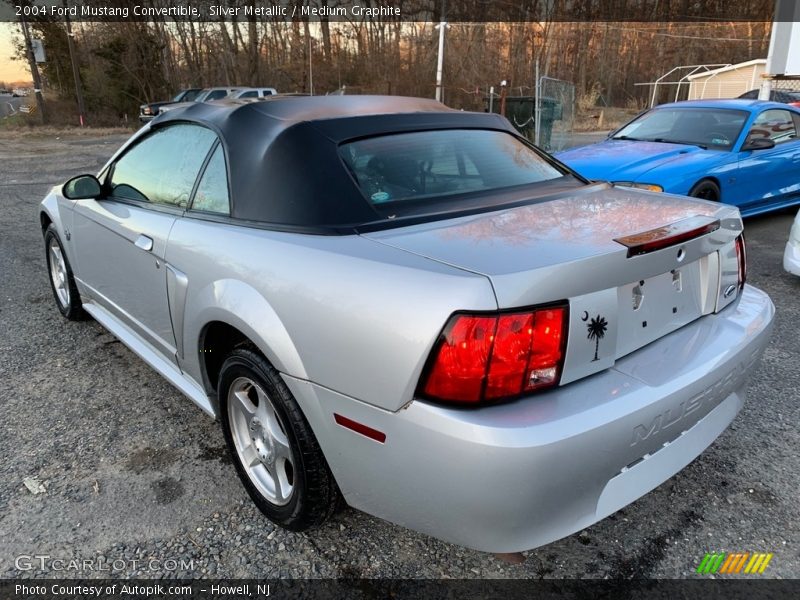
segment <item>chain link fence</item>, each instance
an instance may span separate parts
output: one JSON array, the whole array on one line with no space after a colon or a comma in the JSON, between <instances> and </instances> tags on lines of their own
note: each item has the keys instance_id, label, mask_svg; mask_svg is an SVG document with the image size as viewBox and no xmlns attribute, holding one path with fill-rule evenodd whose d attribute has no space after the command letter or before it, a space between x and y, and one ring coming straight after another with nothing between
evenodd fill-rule
<instances>
[{"instance_id":1,"label":"chain link fence","mask_svg":"<svg viewBox=\"0 0 800 600\"><path fill-rule=\"evenodd\" d=\"M547 77L540 77L536 82L534 87L524 86L511 88L504 99L494 86L490 88L485 98L487 111L499 113L503 104L505 105L505 115L518 131L533 143L547 151L554 152L563 149L569 145L573 131L576 111L575 86L570 82Z\"/></svg>"},{"instance_id":2,"label":"chain link fence","mask_svg":"<svg viewBox=\"0 0 800 600\"><path fill-rule=\"evenodd\" d=\"M770 100L787 103L798 103L800 106L800 76L777 76L771 78L770 85Z\"/></svg>"},{"instance_id":3,"label":"chain link fence","mask_svg":"<svg viewBox=\"0 0 800 600\"><path fill-rule=\"evenodd\" d=\"M554 152L564 149L571 139L575 122L576 104L575 85L570 82L544 76L539 78L537 88L538 104L537 133L538 145L548 151Z\"/></svg>"}]
</instances>

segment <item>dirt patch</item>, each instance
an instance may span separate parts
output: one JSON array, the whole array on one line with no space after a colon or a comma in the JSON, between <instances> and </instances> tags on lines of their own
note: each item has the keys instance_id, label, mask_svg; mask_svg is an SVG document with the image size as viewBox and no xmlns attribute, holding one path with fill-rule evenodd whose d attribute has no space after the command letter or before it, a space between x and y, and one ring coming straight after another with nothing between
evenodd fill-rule
<instances>
[{"instance_id":1,"label":"dirt patch","mask_svg":"<svg viewBox=\"0 0 800 600\"><path fill-rule=\"evenodd\" d=\"M165 477L156 481L151 484L151 488L155 494L156 503L162 505L170 504L182 496L185 492L183 487L180 482L173 478L169 477Z\"/></svg>"},{"instance_id":2,"label":"dirt patch","mask_svg":"<svg viewBox=\"0 0 800 600\"><path fill-rule=\"evenodd\" d=\"M134 473L139 474L148 471L162 471L175 462L178 458L175 452L163 449L159 450L147 447L133 453L128 460L126 464L126 469Z\"/></svg>"},{"instance_id":3,"label":"dirt patch","mask_svg":"<svg viewBox=\"0 0 800 600\"><path fill-rule=\"evenodd\" d=\"M618 128L633 119L641 110L634 108L598 107L584 112L579 112L576 116L573 126L573 130L577 132L602 131L607 132Z\"/></svg>"},{"instance_id":4,"label":"dirt patch","mask_svg":"<svg viewBox=\"0 0 800 600\"><path fill-rule=\"evenodd\" d=\"M12 125L7 124L0 128L0 140L8 139L13 140L36 138L46 139L61 138L76 138L99 137L122 134L132 134L137 127L86 127L82 128L76 127L36 126L21 124Z\"/></svg>"},{"instance_id":5,"label":"dirt patch","mask_svg":"<svg viewBox=\"0 0 800 600\"><path fill-rule=\"evenodd\" d=\"M203 446L201 451L197 456L198 459L206 461L210 461L217 460L224 464L231 464L231 459L227 448L223 446L213 447Z\"/></svg>"}]
</instances>

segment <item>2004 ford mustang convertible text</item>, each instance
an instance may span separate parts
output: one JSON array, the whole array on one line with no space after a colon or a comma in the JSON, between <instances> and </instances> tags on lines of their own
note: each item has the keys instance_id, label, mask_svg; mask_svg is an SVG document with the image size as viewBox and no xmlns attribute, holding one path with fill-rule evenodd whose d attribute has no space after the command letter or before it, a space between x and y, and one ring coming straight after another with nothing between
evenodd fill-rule
<instances>
[{"instance_id":1,"label":"2004 ford mustang convertible text","mask_svg":"<svg viewBox=\"0 0 800 600\"><path fill-rule=\"evenodd\" d=\"M295 531L324 522L341 498L358 509L455 543L486 551L509 552L536 547L584 528L635 500L683 468L722 433L743 405L747 380L768 341L774 309L767 295L745 283L745 252L739 211L725 204L588 182L528 143L499 115L459 112L427 100L363 96L224 101L180 108L155 118L116 153L98 175L82 175L51 191L40 208L50 278L58 308L70 320L90 314L211 416L218 417L242 483L260 509L277 523Z\"/></svg>"}]
</instances>

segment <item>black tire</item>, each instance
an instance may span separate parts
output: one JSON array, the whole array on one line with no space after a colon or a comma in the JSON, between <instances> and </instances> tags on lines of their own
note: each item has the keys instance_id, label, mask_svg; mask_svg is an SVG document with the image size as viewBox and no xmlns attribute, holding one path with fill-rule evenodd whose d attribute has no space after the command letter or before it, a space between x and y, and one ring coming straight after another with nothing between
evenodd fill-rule
<instances>
[{"instance_id":1,"label":"black tire","mask_svg":"<svg viewBox=\"0 0 800 600\"><path fill-rule=\"evenodd\" d=\"M87 313L83 310L80 295L77 288L69 261L55 226L50 224L44 234L44 240L48 277L57 307L63 316L69 320L76 321L88 319ZM57 248L62 261L63 270L54 267L54 259L51 247ZM60 293L55 279L60 276L64 278Z\"/></svg>"},{"instance_id":2,"label":"black tire","mask_svg":"<svg viewBox=\"0 0 800 600\"><path fill-rule=\"evenodd\" d=\"M693 197L717 202L721 201L721 191L718 185L713 180L701 180L689 191L689 196Z\"/></svg>"},{"instance_id":3,"label":"black tire","mask_svg":"<svg viewBox=\"0 0 800 600\"><path fill-rule=\"evenodd\" d=\"M340 497L338 488L313 432L296 401L276 370L257 352L249 348L236 348L226 359L221 368L218 386L221 421L226 442L237 472L245 488L255 504L271 521L291 531L300 531L322 524L336 511ZM237 435L231 421L239 417L234 409L230 409L232 389L236 390L246 380L251 380L267 395L269 404L277 417L281 432L286 436L291 453L291 494L285 504L275 503L256 486L248 473L233 437ZM267 468L258 463L255 468Z\"/></svg>"}]
</instances>

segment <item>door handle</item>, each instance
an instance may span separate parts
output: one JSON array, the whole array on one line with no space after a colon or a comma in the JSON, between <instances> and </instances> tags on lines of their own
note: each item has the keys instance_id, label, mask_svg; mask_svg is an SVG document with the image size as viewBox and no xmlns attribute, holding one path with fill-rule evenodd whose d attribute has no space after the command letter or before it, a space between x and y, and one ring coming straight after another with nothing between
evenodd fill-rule
<instances>
[{"instance_id":1,"label":"door handle","mask_svg":"<svg viewBox=\"0 0 800 600\"><path fill-rule=\"evenodd\" d=\"M792 162L796 163L800 163L800 151L799 153L795 153L792 157Z\"/></svg>"},{"instance_id":2,"label":"door handle","mask_svg":"<svg viewBox=\"0 0 800 600\"><path fill-rule=\"evenodd\" d=\"M153 239L143 234L140 234L134 243L139 248L148 252L152 251L153 247Z\"/></svg>"}]
</instances>

